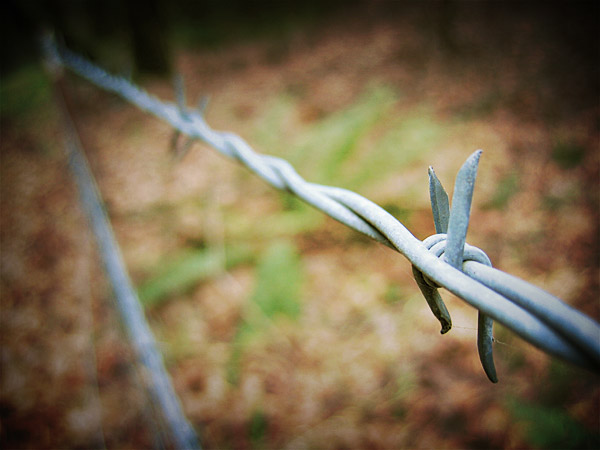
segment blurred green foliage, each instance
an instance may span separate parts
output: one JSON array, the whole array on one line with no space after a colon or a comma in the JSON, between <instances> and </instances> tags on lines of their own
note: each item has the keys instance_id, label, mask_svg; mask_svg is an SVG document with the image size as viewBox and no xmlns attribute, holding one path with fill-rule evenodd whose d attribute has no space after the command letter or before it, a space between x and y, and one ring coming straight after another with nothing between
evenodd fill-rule
<instances>
[{"instance_id":1,"label":"blurred green foliage","mask_svg":"<svg viewBox=\"0 0 600 450\"><path fill-rule=\"evenodd\" d=\"M257 245L270 242L278 238L288 238L298 234L311 232L316 230L322 225L325 218L324 214L307 205L288 193L280 193L281 202L284 209L271 212L263 212L261 219L261 225L257 226L256 217L251 217L245 212L233 209L225 211L225 233L229 240L236 242L244 242L250 245Z\"/></svg>"},{"instance_id":2,"label":"blurred green foliage","mask_svg":"<svg viewBox=\"0 0 600 450\"><path fill-rule=\"evenodd\" d=\"M395 283L389 283L387 286L383 297L386 302L391 305L403 300L404 300L406 295L402 287Z\"/></svg>"},{"instance_id":3,"label":"blurred green foliage","mask_svg":"<svg viewBox=\"0 0 600 450\"><path fill-rule=\"evenodd\" d=\"M182 293L196 285L200 281L216 275L224 264L222 252L202 249L203 250L188 250L175 255L171 260L161 265L157 272L142 284L137 291L143 305L148 307L157 305L168 296Z\"/></svg>"},{"instance_id":4,"label":"blurred green foliage","mask_svg":"<svg viewBox=\"0 0 600 450\"><path fill-rule=\"evenodd\" d=\"M269 330L269 328L279 320L297 320L301 313L301 305L300 298L303 274L300 257L295 246L290 241L281 241L272 243L260 258L258 263L255 288L249 301L242 321L239 326L233 344L232 354L228 366L228 380L234 384L238 382L240 359L244 350L253 340Z\"/></svg>"},{"instance_id":5,"label":"blurred green foliage","mask_svg":"<svg viewBox=\"0 0 600 450\"><path fill-rule=\"evenodd\" d=\"M252 128L252 143L258 151L282 156L287 153L288 147L281 147L288 144L286 124L291 121L298 108L298 104L295 98L287 94L274 96L266 101L265 111Z\"/></svg>"},{"instance_id":6,"label":"blurred green foliage","mask_svg":"<svg viewBox=\"0 0 600 450\"><path fill-rule=\"evenodd\" d=\"M513 170L504 176L499 182L496 188L496 190L491 199L483 205L484 208L489 209L498 209L502 210L506 207L513 196L518 193L520 189L519 184L519 175L517 170Z\"/></svg>"},{"instance_id":7,"label":"blurred green foliage","mask_svg":"<svg viewBox=\"0 0 600 450\"><path fill-rule=\"evenodd\" d=\"M300 292L302 271L300 258L296 249L290 242L283 241L272 244L258 262L256 281L256 286L250 300L252 304L256 305L264 316L272 320L279 316L283 316L293 319L297 319L301 313Z\"/></svg>"},{"instance_id":8,"label":"blurred green foliage","mask_svg":"<svg viewBox=\"0 0 600 450\"><path fill-rule=\"evenodd\" d=\"M224 249L220 248L186 249L172 256L160 264L144 282L138 287L138 293L140 300L145 307L155 306L174 295L183 294L197 285L200 281L208 279L219 274L224 270L246 262L253 258L251 249L241 246L229 246Z\"/></svg>"},{"instance_id":9,"label":"blurred green foliage","mask_svg":"<svg viewBox=\"0 0 600 450\"><path fill-rule=\"evenodd\" d=\"M362 139L391 107L397 98L393 90L386 86L379 85L368 88L354 103L338 112L333 113L314 123L300 137L297 144L289 157L293 164L301 168L303 172L310 173L313 181L335 185L343 183L343 165L351 160L357 150Z\"/></svg>"},{"instance_id":10,"label":"blurred green foliage","mask_svg":"<svg viewBox=\"0 0 600 450\"><path fill-rule=\"evenodd\" d=\"M320 122L314 129L314 133L311 137L311 147L317 149L322 157L317 173L317 179L323 182L335 182L341 169L341 165L351 158L358 147L360 140L377 122L387 110L391 107L395 97L392 89L384 86L377 86L369 90L351 107Z\"/></svg>"},{"instance_id":11,"label":"blurred green foliage","mask_svg":"<svg viewBox=\"0 0 600 450\"><path fill-rule=\"evenodd\" d=\"M430 109L423 107L400 115L387 123L384 134L373 144L373 151L365 155L357 166L359 169L352 179L352 186L361 186L373 180L378 179L392 172L396 172L414 162L423 158L435 149L449 126L444 124L437 120Z\"/></svg>"},{"instance_id":12,"label":"blurred green foliage","mask_svg":"<svg viewBox=\"0 0 600 450\"><path fill-rule=\"evenodd\" d=\"M558 164L562 169L571 169L579 166L582 162L586 152L585 148L575 143L561 141L556 143L552 150L552 160Z\"/></svg>"},{"instance_id":13,"label":"blurred green foliage","mask_svg":"<svg viewBox=\"0 0 600 450\"><path fill-rule=\"evenodd\" d=\"M527 424L527 439L532 446L545 449L595 449L600 448L600 435L592 433L562 410L528 403L514 398L507 405L514 418Z\"/></svg>"},{"instance_id":14,"label":"blurred green foliage","mask_svg":"<svg viewBox=\"0 0 600 450\"><path fill-rule=\"evenodd\" d=\"M12 119L16 120L23 120L33 113L38 114L44 110L52 107L52 89L48 79L39 64L33 63L22 67L18 70L10 74L3 77L0 86L0 116L2 120Z\"/></svg>"},{"instance_id":15,"label":"blurred green foliage","mask_svg":"<svg viewBox=\"0 0 600 450\"><path fill-rule=\"evenodd\" d=\"M252 415L250 420L249 429L250 439L254 448L262 448L264 437L268 428L268 421L267 417L263 411L257 410Z\"/></svg>"},{"instance_id":16,"label":"blurred green foliage","mask_svg":"<svg viewBox=\"0 0 600 450\"><path fill-rule=\"evenodd\" d=\"M305 124L293 124L300 105L296 98L288 93L279 96L271 101L255 128L254 135L258 148L266 152L279 155L291 162L301 175L311 181L358 190L373 182L377 182L411 164L424 158L437 148L445 136L463 126L463 122L444 122L436 117L433 109L425 105L405 111L398 111L399 93L389 85L371 84L349 105L342 109ZM281 142L290 143L287 147L281 149Z\"/></svg>"}]
</instances>

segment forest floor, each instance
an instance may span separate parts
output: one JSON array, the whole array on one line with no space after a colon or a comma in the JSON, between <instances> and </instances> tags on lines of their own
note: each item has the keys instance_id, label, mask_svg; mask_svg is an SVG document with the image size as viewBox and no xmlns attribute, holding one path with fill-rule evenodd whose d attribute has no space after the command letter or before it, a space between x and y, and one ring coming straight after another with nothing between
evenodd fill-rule
<instances>
[{"instance_id":1,"label":"forest floor","mask_svg":"<svg viewBox=\"0 0 600 450\"><path fill-rule=\"evenodd\" d=\"M70 74L67 84L74 118L125 259L185 411L206 448L589 448L599 445L600 385L596 376L551 358L496 324L495 358L500 382L492 386L481 369L476 350L476 310L443 291L455 328L444 336L416 286L406 259L269 186L233 161L198 142L180 162L172 159L170 126ZM434 233L427 183L427 167L432 166L450 193L460 164L477 148L484 149L477 180L468 242L486 251L495 267L534 283L599 320L599 132L598 79L579 67L591 57L568 46L554 26L527 14L516 18L459 16L450 49L421 16L382 15L369 9L331 17L326 21L291 29L277 38L259 38L208 48L178 47L175 64L185 79L189 100L210 94L207 122L216 129L237 132L258 152L285 157L306 180L349 188L385 207L421 240ZM18 100L3 96L0 184L1 191L0 444L3 448L136 448L154 445L165 429L157 420L118 314L64 157L62 128L46 77L37 65L2 83ZM173 99L171 84L157 80L144 86L162 99Z\"/></svg>"}]
</instances>

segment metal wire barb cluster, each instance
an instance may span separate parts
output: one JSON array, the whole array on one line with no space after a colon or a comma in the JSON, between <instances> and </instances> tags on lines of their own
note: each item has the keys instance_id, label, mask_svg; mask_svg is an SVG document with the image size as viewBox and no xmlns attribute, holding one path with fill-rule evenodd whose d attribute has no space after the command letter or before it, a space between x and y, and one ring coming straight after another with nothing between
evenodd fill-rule
<instances>
[{"instance_id":1,"label":"metal wire barb cluster","mask_svg":"<svg viewBox=\"0 0 600 450\"><path fill-rule=\"evenodd\" d=\"M198 109L190 110L186 106L182 82L177 90L178 104L162 101L144 91L125 78L113 75L49 39L45 43L47 53L56 67L66 67L98 86L116 94L140 108L168 122L179 132L206 143L225 155L237 160L277 189L288 191L342 223L403 254L412 264L415 278L431 309L440 322L443 334L451 328L451 318L437 290L443 287L479 310L478 350L484 370L491 381L497 381L492 354L492 323L497 321L543 351L577 365L600 373L600 325L594 320L547 292L518 278L493 268L484 252L465 243L472 196L481 150L475 151L458 172L451 209L447 194L432 169L429 169L430 191L436 234L420 242L402 223L376 204L353 192L340 188L311 183L302 178L288 162L280 158L256 153L242 138L232 133L212 129L203 118L204 99Z\"/></svg>"}]
</instances>

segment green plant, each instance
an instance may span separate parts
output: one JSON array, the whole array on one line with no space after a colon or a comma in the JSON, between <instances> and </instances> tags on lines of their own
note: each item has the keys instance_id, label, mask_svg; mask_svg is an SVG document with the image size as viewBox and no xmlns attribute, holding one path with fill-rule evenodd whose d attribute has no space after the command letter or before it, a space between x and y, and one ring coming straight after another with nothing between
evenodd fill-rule
<instances>
[{"instance_id":1,"label":"green plant","mask_svg":"<svg viewBox=\"0 0 600 450\"><path fill-rule=\"evenodd\" d=\"M397 97L389 87L383 86L376 86L367 89L357 101L347 108L326 117L316 123L305 133L306 137L297 145L295 152L289 159L296 165L311 173L311 179L328 184L339 184L342 179L342 166L353 158L363 138L390 108Z\"/></svg>"},{"instance_id":2,"label":"green plant","mask_svg":"<svg viewBox=\"0 0 600 450\"><path fill-rule=\"evenodd\" d=\"M248 345L265 332L280 319L296 321L301 313L300 295L302 282L302 268L300 258L294 245L288 241L280 241L273 244L267 249L258 262L255 288L250 298L242 321L239 325L232 346L232 352L228 366L228 380L233 384L237 383L239 376L239 364L244 350Z\"/></svg>"},{"instance_id":3,"label":"green plant","mask_svg":"<svg viewBox=\"0 0 600 450\"><path fill-rule=\"evenodd\" d=\"M217 275L226 268L228 269L251 259L251 251L241 246L230 246L224 249L216 248L190 249L181 251L164 261L154 270L152 275L143 282L138 288L138 295L142 304L146 307L156 306L171 296L184 293L195 286L201 281L208 279Z\"/></svg>"},{"instance_id":4,"label":"green plant","mask_svg":"<svg viewBox=\"0 0 600 450\"><path fill-rule=\"evenodd\" d=\"M46 75L38 64L32 64L24 67L4 78L0 84L0 95L1 115L2 119L22 119L29 114L38 113L52 104L52 93L51 86Z\"/></svg>"},{"instance_id":5,"label":"green plant","mask_svg":"<svg viewBox=\"0 0 600 450\"><path fill-rule=\"evenodd\" d=\"M508 204L508 203L515 194L519 192L519 176L517 171L513 170L502 178L499 182L495 192L492 197L484 206L486 209L504 209Z\"/></svg>"},{"instance_id":6,"label":"green plant","mask_svg":"<svg viewBox=\"0 0 600 450\"><path fill-rule=\"evenodd\" d=\"M571 169L577 167L582 163L585 156L585 148L575 143L566 141L558 141L553 148L551 156L553 161L557 163L562 169Z\"/></svg>"},{"instance_id":7,"label":"green plant","mask_svg":"<svg viewBox=\"0 0 600 450\"><path fill-rule=\"evenodd\" d=\"M561 409L526 403L520 400L514 399L507 404L512 415L518 420L526 423L527 439L532 446L547 449L561 448L565 449L596 448L600 447L600 435L591 433L579 423Z\"/></svg>"}]
</instances>

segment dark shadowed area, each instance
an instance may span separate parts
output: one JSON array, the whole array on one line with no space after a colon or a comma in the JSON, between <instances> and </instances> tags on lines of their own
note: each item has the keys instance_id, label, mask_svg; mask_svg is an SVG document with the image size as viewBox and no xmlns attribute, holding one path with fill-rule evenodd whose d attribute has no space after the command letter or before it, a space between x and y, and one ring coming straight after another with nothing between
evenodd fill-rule
<instances>
[{"instance_id":1,"label":"dark shadowed area","mask_svg":"<svg viewBox=\"0 0 600 450\"><path fill-rule=\"evenodd\" d=\"M599 320L600 94L599 10L596 2L338 1L271 2L154 0L147 2L8 1L3 3L0 96L0 447L5 448L138 448L172 446L124 330L64 154L62 128L50 80L43 70L35 37L40 27L53 28L64 43L112 72L127 74L161 99L175 100L172 75L183 75L190 107L203 95L211 96L206 116L211 127L240 134L258 152L284 157L307 180L351 189L385 207L421 240L434 233L426 170L431 164L450 193L459 167L475 149L483 149L467 240L487 253L494 266L543 288ZM65 82L71 111L128 268L186 414L206 448L239 449L548 448L598 448L600 444L600 386L598 376L549 357L496 324L495 359L500 383L490 384L479 364L476 346L477 310L443 291L455 327L443 337L413 278L410 265L401 255L342 226L288 194L275 191L244 168L197 141L180 161L173 158L169 126L70 73Z\"/></svg>"}]
</instances>

